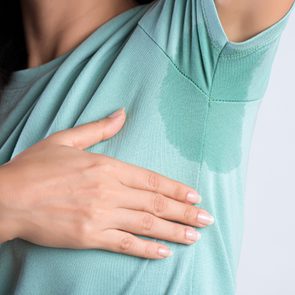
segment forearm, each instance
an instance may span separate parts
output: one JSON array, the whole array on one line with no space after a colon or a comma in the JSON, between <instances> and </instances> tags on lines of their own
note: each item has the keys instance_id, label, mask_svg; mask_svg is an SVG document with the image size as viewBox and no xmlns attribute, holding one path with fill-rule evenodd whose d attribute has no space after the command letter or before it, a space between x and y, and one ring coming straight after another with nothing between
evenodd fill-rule
<instances>
[{"instance_id":1,"label":"forearm","mask_svg":"<svg viewBox=\"0 0 295 295\"><path fill-rule=\"evenodd\" d=\"M13 186L13 178L11 174L6 167L0 165L0 243L3 243L9 240L16 238L17 234L17 217L15 213L12 209L13 205L13 199L10 191Z\"/></svg>"}]
</instances>

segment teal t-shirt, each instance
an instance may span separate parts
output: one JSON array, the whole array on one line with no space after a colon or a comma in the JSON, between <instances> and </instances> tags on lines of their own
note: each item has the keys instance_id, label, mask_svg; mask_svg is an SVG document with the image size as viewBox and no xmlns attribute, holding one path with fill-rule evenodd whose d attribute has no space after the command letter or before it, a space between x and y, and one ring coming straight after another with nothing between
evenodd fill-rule
<instances>
[{"instance_id":1,"label":"teal t-shirt","mask_svg":"<svg viewBox=\"0 0 295 295\"><path fill-rule=\"evenodd\" d=\"M125 107L127 115L126 123L121 131L113 137L88 149L94 153L103 153L121 160L150 169L196 188L202 195L203 201L199 206L209 211L215 217L215 224L198 229L202 234L202 239L191 246L159 240L170 247L175 255L159 260L148 259L97 249L85 250L63 249L39 246L21 239L12 240L0 245L0 295L37 295L119 294L150 295L174 294L219 295L231 295L235 293L237 270L243 233L243 215L245 182L249 150L257 113L268 83L274 58L291 10L281 20L249 40L239 43L230 42L224 32L213 0L158 0L151 3L134 7L120 14L101 26L73 50L43 65L14 72L11 81L2 94L0 106L0 164L4 164L16 155L48 135L60 130L103 118L121 107Z\"/></svg>"}]
</instances>

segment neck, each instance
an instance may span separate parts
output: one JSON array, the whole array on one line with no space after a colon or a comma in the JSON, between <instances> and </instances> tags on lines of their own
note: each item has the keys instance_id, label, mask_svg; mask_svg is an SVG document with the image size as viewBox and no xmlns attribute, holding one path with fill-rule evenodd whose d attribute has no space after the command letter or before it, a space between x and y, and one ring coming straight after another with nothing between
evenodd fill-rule
<instances>
[{"instance_id":1,"label":"neck","mask_svg":"<svg viewBox=\"0 0 295 295\"><path fill-rule=\"evenodd\" d=\"M23 20L26 44L28 55L27 68L34 67L47 62L69 51L74 48L86 38L100 26L117 15L139 4L134 0L41 0L21 0Z\"/></svg>"}]
</instances>

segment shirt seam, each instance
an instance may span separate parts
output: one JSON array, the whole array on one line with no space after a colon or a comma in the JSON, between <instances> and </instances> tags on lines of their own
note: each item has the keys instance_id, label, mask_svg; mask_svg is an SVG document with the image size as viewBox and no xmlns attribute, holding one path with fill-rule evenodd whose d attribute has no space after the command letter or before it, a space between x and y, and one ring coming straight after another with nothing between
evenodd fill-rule
<instances>
[{"instance_id":1,"label":"shirt seam","mask_svg":"<svg viewBox=\"0 0 295 295\"><path fill-rule=\"evenodd\" d=\"M211 29L209 25L207 14L206 12L203 4L201 0L200 3L201 1L201 9L204 16L204 18L206 25L206 29L209 35L210 39L210 41L213 47L214 47L218 50L220 50L225 46L223 46L216 41L213 37L213 35Z\"/></svg>"},{"instance_id":2,"label":"shirt seam","mask_svg":"<svg viewBox=\"0 0 295 295\"><path fill-rule=\"evenodd\" d=\"M173 65L178 72L184 77L188 80L204 95L209 99L209 94L204 91L195 81L182 71L179 67L165 51L154 39L142 26L138 23L139 28L145 33L156 46L160 49Z\"/></svg>"},{"instance_id":3,"label":"shirt seam","mask_svg":"<svg viewBox=\"0 0 295 295\"><path fill-rule=\"evenodd\" d=\"M212 90L213 82L218 64L222 51L224 48L226 44L224 46L220 51L219 54L217 61L215 65L213 76L212 76L209 94L205 93L191 78L181 71L171 58L163 49L146 31L139 23L138 25L139 27L160 50L161 50L174 66L177 71L184 77L193 83L194 86L202 93L207 97L207 107L204 126L204 130L202 135L201 150L201 157L198 171L199 170L196 182L197 184L197 190L199 187L199 185L201 177L201 173L203 165L204 159L204 150L206 139L208 126L208 122L210 107L212 101L210 97L210 94ZM193 294L193 273L192 271L190 282L190 294ZM195 256L195 252L192 258L194 263Z\"/></svg>"},{"instance_id":4,"label":"shirt seam","mask_svg":"<svg viewBox=\"0 0 295 295\"><path fill-rule=\"evenodd\" d=\"M260 46L256 46L253 50L245 52L238 51L234 53L226 53L224 52L222 56L223 59L238 59L243 57L247 57L253 54L258 53L264 49L267 48L269 48L274 44L280 39L281 35L277 35L276 37L271 40L271 41ZM229 42L226 43L227 46L231 46Z\"/></svg>"},{"instance_id":5,"label":"shirt seam","mask_svg":"<svg viewBox=\"0 0 295 295\"><path fill-rule=\"evenodd\" d=\"M264 38L264 43L262 39L261 42L256 45L256 46L248 48L236 48L237 51L232 53L223 53L223 57L228 59L235 58L244 57L253 54L275 42L281 36L280 29L277 29L277 31L274 31L274 35L270 35L270 37L268 38ZM201 7L204 17L206 25L206 29L210 38L210 43L211 41L212 46L219 50L223 49L227 46L235 46L235 44L230 42L228 41L230 40L225 39L225 45L223 45L223 46L216 41L213 37L213 35L209 24L208 17L206 10L201 0Z\"/></svg>"},{"instance_id":6,"label":"shirt seam","mask_svg":"<svg viewBox=\"0 0 295 295\"><path fill-rule=\"evenodd\" d=\"M256 99L251 99L243 100L239 99L235 100L231 100L217 99L212 97L210 93L211 91L214 77L212 79L209 93L207 93L191 78L180 69L179 67L165 51L154 39L138 22L138 26L148 37L161 51L169 60L173 65L176 70L185 78L191 82L202 94L206 96L207 100L226 103L242 103L258 101L260 100L260 98ZM215 67L214 76L220 58L221 58L221 54L223 49L228 44L226 43L223 47L223 48L219 48L220 52L218 57L218 61L216 63ZM223 56L222 56L223 59L225 57Z\"/></svg>"},{"instance_id":7,"label":"shirt seam","mask_svg":"<svg viewBox=\"0 0 295 295\"><path fill-rule=\"evenodd\" d=\"M214 69L211 81L211 83L209 91L209 99L207 105L206 113L205 117L204 130L202 135L201 144L201 154L199 168L198 177L196 183L196 188L199 192L200 188L200 182L202 171L204 160L204 152L206 139L207 135L208 125L208 121L211 104L211 95L213 84L214 78L216 73L219 60L223 50L225 48L226 44L225 44L221 50L220 50ZM194 284L193 285L194 280L193 273L192 271L190 286L191 284L190 293L191 294L193 294ZM193 266L195 262L195 252L193 252L192 262Z\"/></svg>"},{"instance_id":8,"label":"shirt seam","mask_svg":"<svg viewBox=\"0 0 295 295\"><path fill-rule=\"evenodd\" d=\"M232 100L228 99L227 100L223 99L217 99L212 96L212 93L215 79L218 66L219 66L219 62L221 58L224 58L223 53L224 49L225 50L228 43L225 43L223 47L221 49L218 56L215 66L211 82L211 84L209 92L209 100L210 102L225 103L245 103L256 102L261 101L261 96L260 98L250 99L241 100L241 99L236 100Z\"/></svg>"}]
</instances>

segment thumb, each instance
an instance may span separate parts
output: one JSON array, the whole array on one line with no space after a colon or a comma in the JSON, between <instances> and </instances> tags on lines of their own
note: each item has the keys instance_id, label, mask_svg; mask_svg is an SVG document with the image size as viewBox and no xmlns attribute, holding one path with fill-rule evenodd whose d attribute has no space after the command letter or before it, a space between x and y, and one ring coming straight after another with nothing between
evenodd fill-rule
<instances>
[{"instance_id":1,"label":"thumb","mask_svg":"<svg viewBox=\"0 0 295 295\"><path fill-rule=\"evenodd\" d=\"M79 149L84 149L89 147L99 142L107 139L115 135L121 129L125 122L126 117L125 108L121 108L107 117L100 120L77 126L65 130L59 131L49 136L46 140L53 143L65 145L78 148Z\"/></svg>"}]
</instances>

